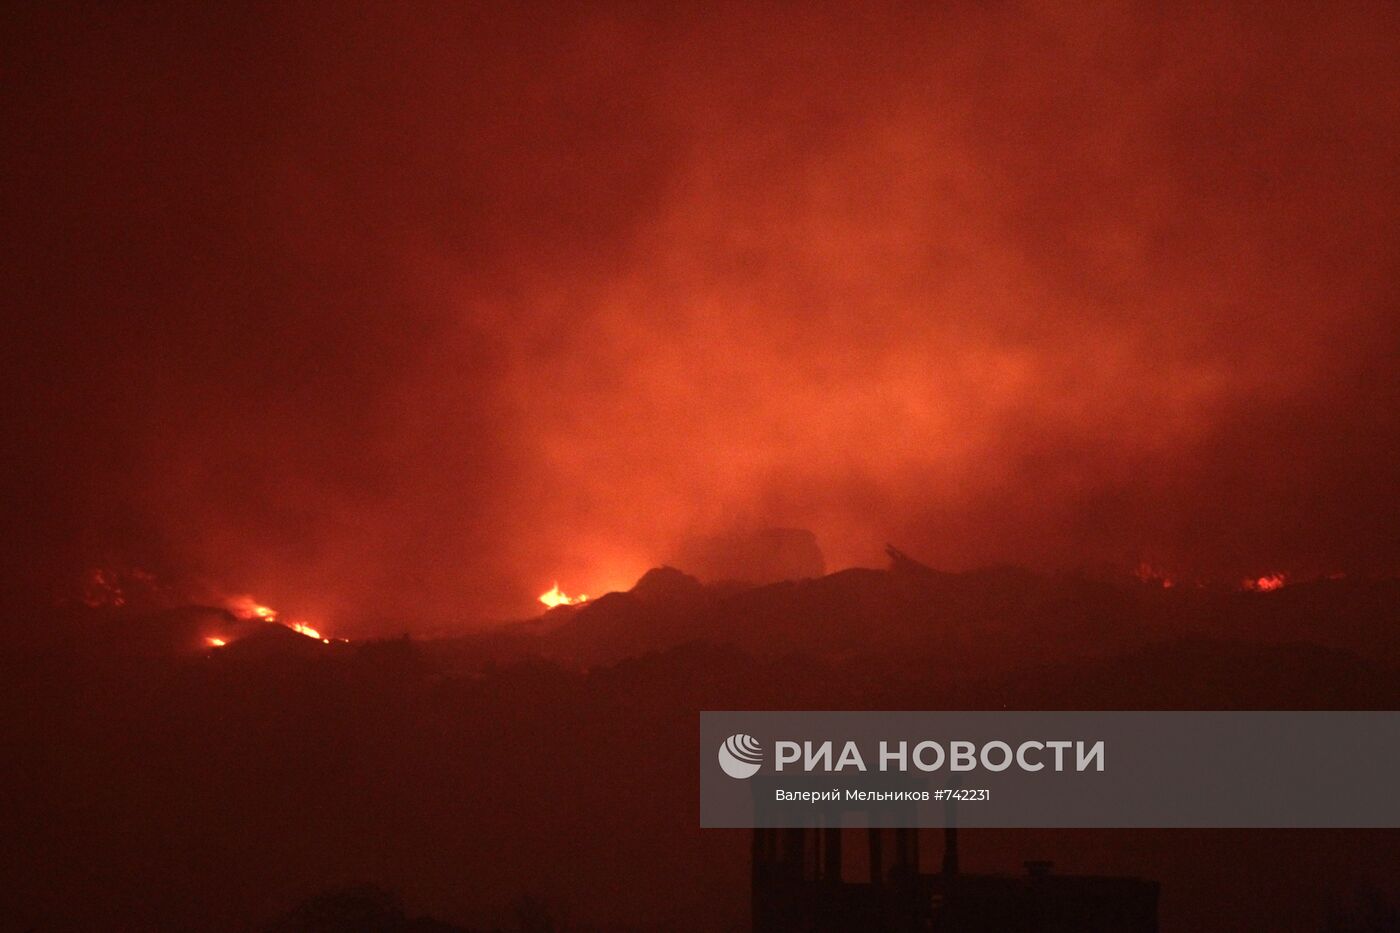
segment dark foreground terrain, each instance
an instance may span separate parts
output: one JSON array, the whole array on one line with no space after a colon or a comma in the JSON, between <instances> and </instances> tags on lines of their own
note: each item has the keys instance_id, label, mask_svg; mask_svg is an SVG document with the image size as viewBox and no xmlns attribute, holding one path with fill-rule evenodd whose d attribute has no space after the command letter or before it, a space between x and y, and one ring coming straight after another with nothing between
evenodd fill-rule
<instances>
[{"instance_id":1,"label":"dark foreground terrain","mask_svg":"<svg viewBox=\"0 0 1400 933\"><path fill-rule=\"evenodd\" d=\"M472 638L330 643L238 621L220 610L63 610L25 620L4 656L5 769L5 845L0 850L0 928L44 931L309 929L338 910L383 910L400 929L745 930L749 916L749 835L697 829L696 712L706 708L1390 709L1400 704L1400 583L1333 579L1256 592L1037 575L1011 568L956 575L937 573L895 553L890 570L856 570L766 587L702 586L677 570L654 570L631 591ZM1161 928L1169 932L1385 929L1400 891L1400 831L965 831L961 858L967 870L1019 872L1025 859L1052 859L1058 872L1137 875L1161 882ZM204 639L227 635L227 647L209 648Z\"/></svg>"}]
</instances>

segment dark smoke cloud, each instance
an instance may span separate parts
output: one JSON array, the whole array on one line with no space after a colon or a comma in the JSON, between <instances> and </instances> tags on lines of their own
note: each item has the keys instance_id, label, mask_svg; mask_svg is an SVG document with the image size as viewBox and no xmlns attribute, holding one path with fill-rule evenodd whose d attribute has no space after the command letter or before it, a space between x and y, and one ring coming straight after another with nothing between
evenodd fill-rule
<instances>
[{"instance_id":1,"label":"dark smoke cloud","mask_svg":"<svg viewBox=\"0 0 1400 933\"><path fill-rule=\"evenodd\" d=\"M1394 5L1029 5L883 8L740 6L704 9L432 6L11 8L6 15L6 210L13 233L6 291L17 329L5 366L12 412L10 581L40 589L98 560L119 560L358 625L522 612L556 578L569 590L622 586L697 536L773 526L813 528L832 567L876 560L886 539L945 567L1006 560L1046 567L1147 560L1190 574L1397 569L1397 165L1400 13Z\"/></svg>"}]
</instances>

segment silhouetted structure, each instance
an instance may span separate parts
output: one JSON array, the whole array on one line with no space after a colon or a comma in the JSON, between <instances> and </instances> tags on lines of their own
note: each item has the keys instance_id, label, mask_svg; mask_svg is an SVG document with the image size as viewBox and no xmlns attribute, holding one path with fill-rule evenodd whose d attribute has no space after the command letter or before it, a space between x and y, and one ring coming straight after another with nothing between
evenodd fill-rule
<instances>
[{"instance_id":1,"label":"silhouetted structure","mask_svg":"<svg viewBox=\"0 0 1400 933\"><path fill-rule=\"evenodd\" d=\"M755 829L753 833L753 930L757 933L819 933L852 930L953 933L1156 933L1158 883L1135 878L1054 875L1049 862L1028 862L1026 876L963 874L958 869L957 829L946 829L941 872L928 874L919 872L919 832L915 829L864 829L868 850L863 880L845 880L843 840L855 836L853 829L843 832L836 817L827 826L793 829Z\"/></svg>"}]
</instances>

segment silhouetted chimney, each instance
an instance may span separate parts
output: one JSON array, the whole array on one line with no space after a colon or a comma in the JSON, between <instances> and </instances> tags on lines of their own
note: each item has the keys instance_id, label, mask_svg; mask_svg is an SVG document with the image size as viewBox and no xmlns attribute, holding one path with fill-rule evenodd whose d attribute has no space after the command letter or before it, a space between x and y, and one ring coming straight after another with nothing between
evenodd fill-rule
<instances>
[{"instance_id":1,"label":"silhouetted chimney","mask_svg":"<svg viewBox=\"0 0 1400 933\"><path fill-rule=\"evenodd\" d=\"M956 827L952 825L947 825L944 832L944 850L942 868L942 873L946 876L956 875L959 870L958 835Z\"/></svg>"},{"instance_id":2,"label":"silhouetted chimney","mask_svg":"<svg viewBox=\"0 0 1400 933\"><path fill-rule=\"evenodd\" d=\"M945 828L944 837L944 853L942 871L945 876L957 875L959 868L958 838L956 824L956 804L950 799L944 803Z\"/></svg>"}]
</instances>

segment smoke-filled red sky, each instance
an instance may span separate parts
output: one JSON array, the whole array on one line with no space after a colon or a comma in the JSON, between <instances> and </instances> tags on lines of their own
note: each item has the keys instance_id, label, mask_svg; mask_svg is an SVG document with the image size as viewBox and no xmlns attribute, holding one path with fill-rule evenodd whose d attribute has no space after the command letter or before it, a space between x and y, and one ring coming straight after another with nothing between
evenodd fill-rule
<instances>
[{"instance_id":1,"label":"smoke-filled red sky","mask_svg":"<svg viewBox=\"0 0 1400 933\"><path fill-rule=\"evenodd\" d=\"M1147 561L1185 573L1384 571L1400 568L1397 264L1400 205L1400 6L1080 4L841 6L513 6L412 4L7 6L3 43L8 302L19 329L5 361L17 454L8 480L10 580L45 589L105 560L193 580L362 627L377 619L445 621L525 614L555 579L569 592L624 586L697 534L772 526L812 528L833 567L877 563L885 541L948 569L1006 560L1043 568Z\"/></svg>"}]
</instances>

